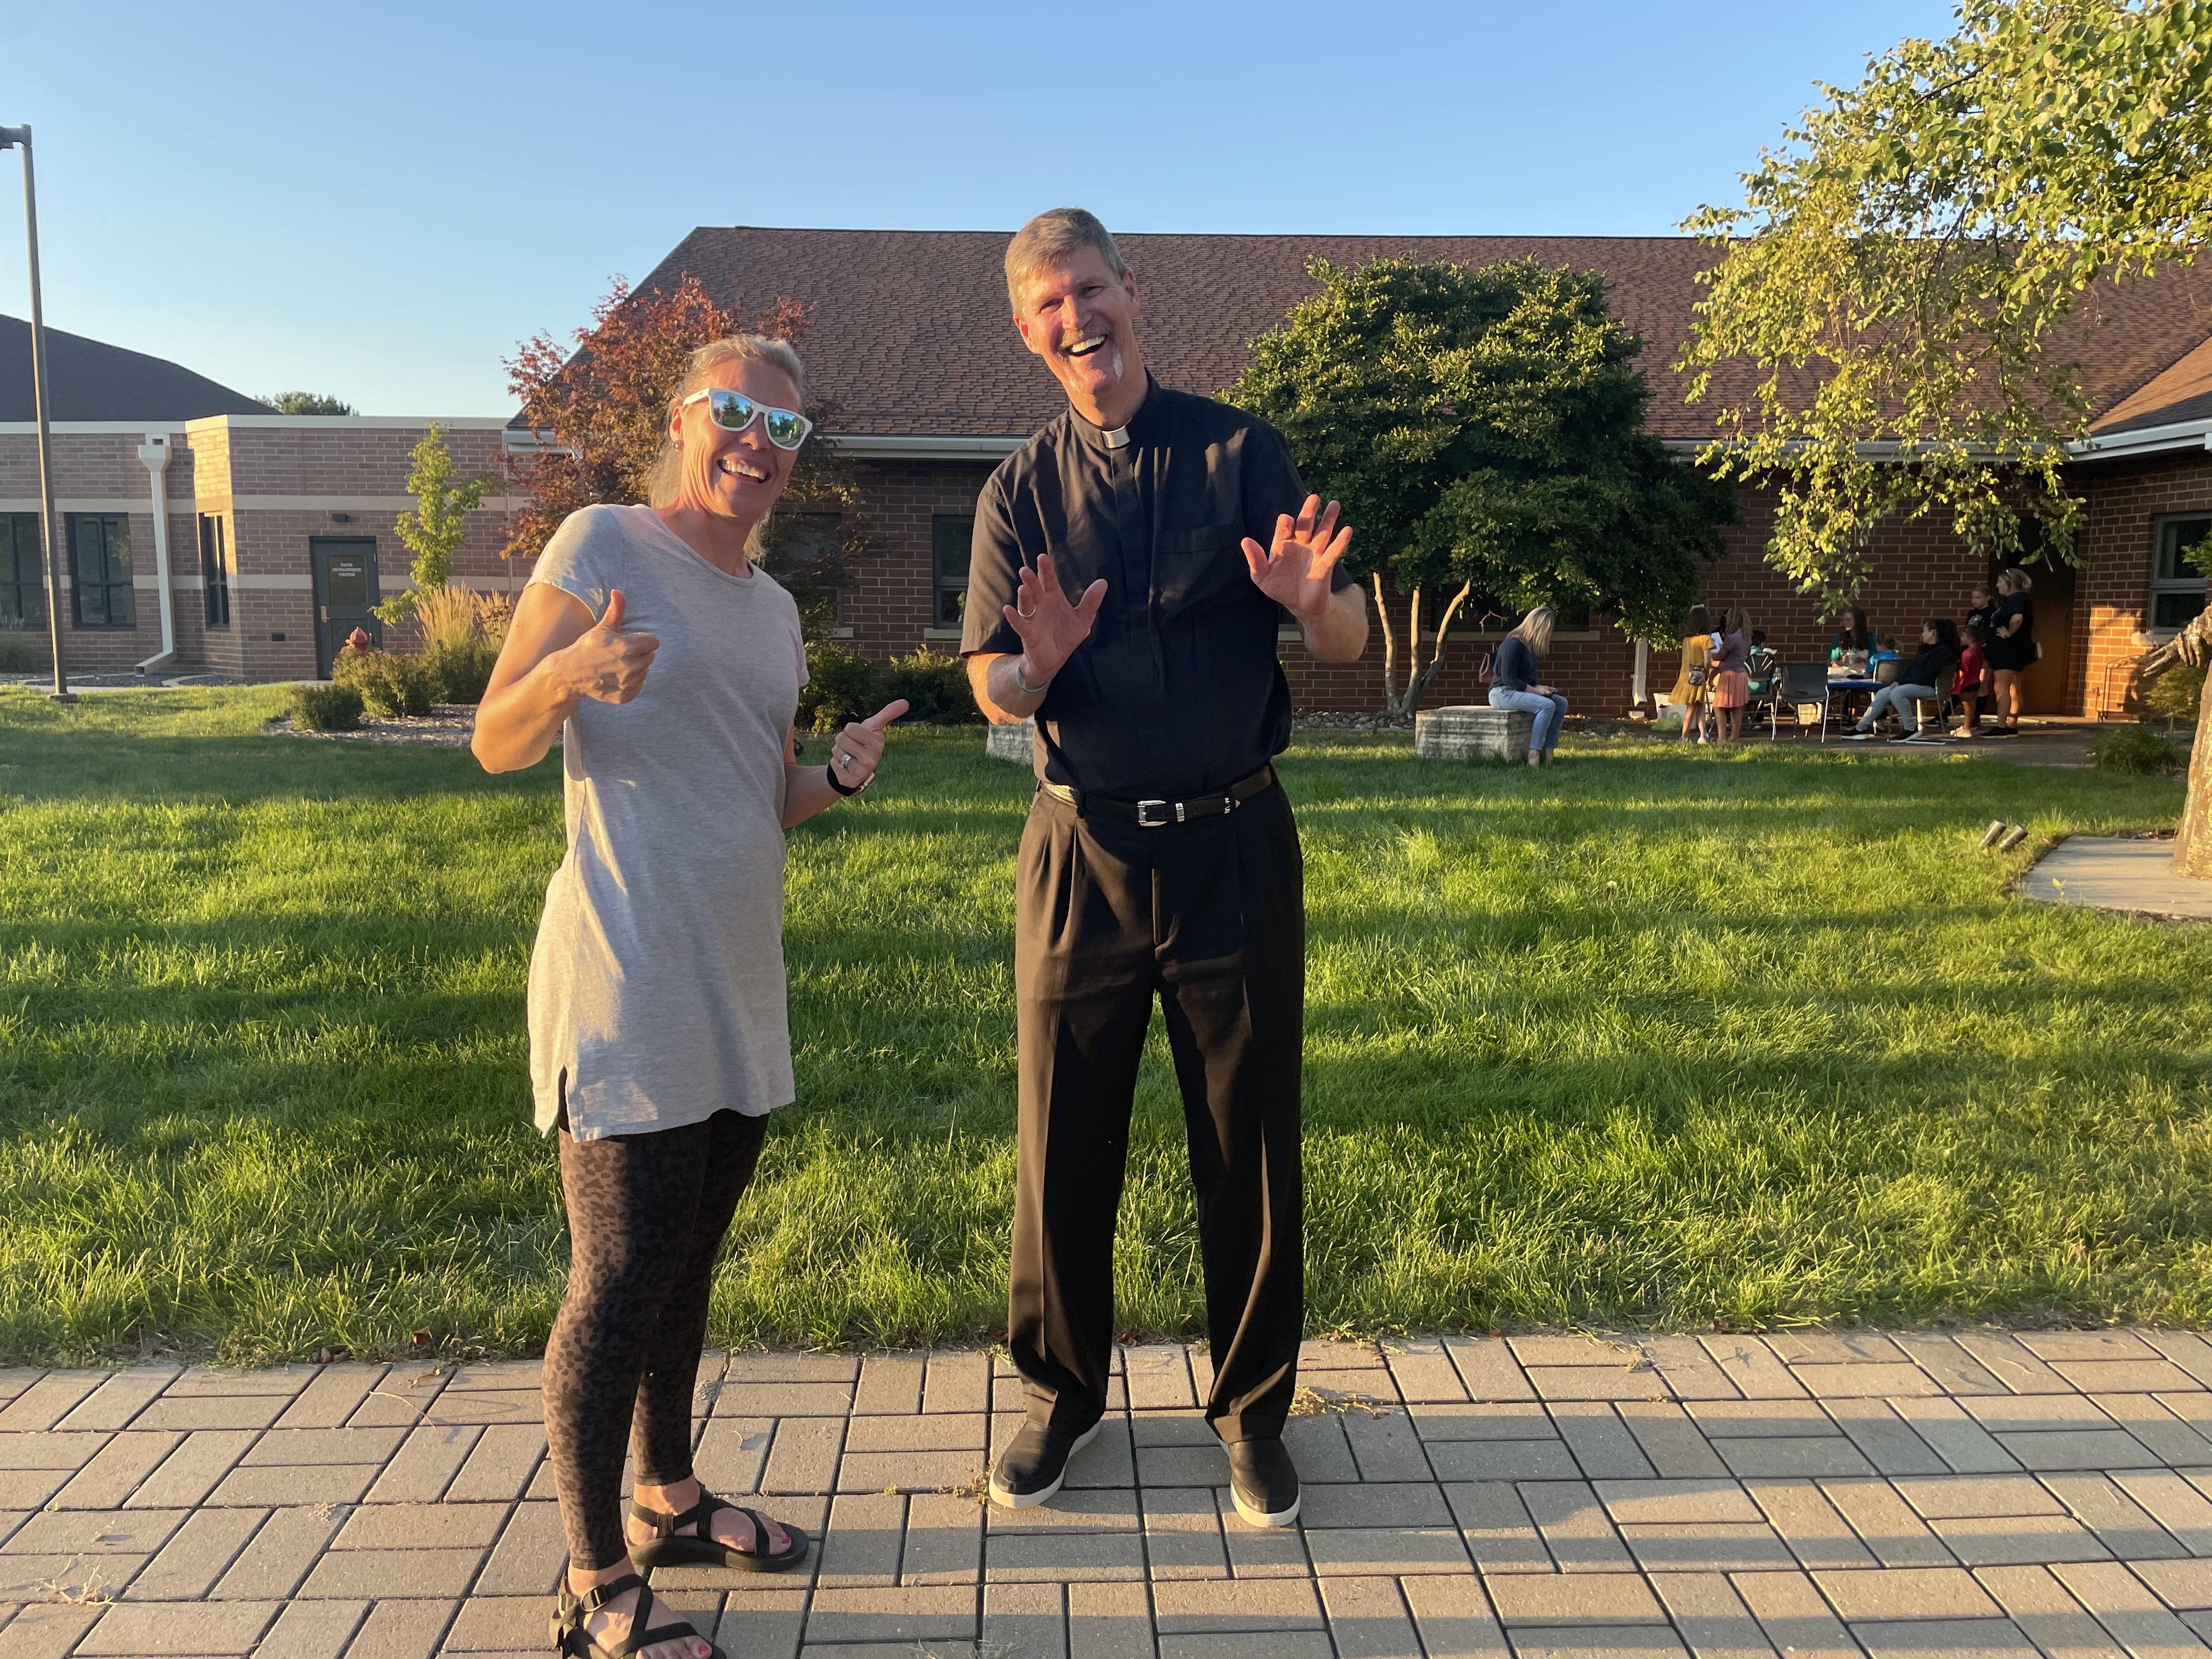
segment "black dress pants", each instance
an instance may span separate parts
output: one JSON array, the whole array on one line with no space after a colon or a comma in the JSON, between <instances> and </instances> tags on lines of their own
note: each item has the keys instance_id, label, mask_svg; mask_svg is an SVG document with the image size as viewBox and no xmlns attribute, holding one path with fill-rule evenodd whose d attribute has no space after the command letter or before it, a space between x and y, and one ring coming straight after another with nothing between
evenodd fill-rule
<instances>
[{"instance_id":1,"label":"black dress pants","mask_svg":"<svg viewBox=\"0 0 2212 1659\"><path fill-rule=\"evenodd\" d=\"M1291 807L1279 786L1249 799L1237 812L1152 829L1078 809L1040 791L1019 850L1016 966L1019 1041L1018 1176L1012 1257L1009 1343L1037 1420L1071 1435L1086 1430L1104 1412L1114 1329L1113 1245L1136 1077L1155 994L1159 997L1184 1107L1215 1374L1204 1413L1226 1442L1279 1436L1291 1401L1303 1322L1301 1086L1304 929L1301 853Z\"/></svg>"}]
</instances>

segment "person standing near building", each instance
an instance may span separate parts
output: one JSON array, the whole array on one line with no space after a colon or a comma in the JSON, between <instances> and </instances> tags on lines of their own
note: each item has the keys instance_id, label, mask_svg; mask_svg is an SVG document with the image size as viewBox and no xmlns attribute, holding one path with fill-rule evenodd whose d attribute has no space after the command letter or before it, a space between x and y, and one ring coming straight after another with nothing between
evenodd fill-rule
<instances>
[{"instance_id":1,"label":"person standing near building","mask_svg":"<svg viewBox=\"0 0 2212 1659\"><path fill-rule=\"evenodd\" d=\"M1298 1514L1298 1475L1281 1442L1303 1332L1301 1099L1304 924L1300 848L1291 811L1270 763L1288 743L1291 704L1278 659L1278 625L1286 611L1318 659L1350 662L1364 651L1369 626L1362 593L1339 562L1352 532L1304 490L1282 437L1265 422L1224 404L1159 386L1138 340L1138 283L1103 224L1072 207L1038 215L1012 240L1004 261L1016 330L1064 388L1071 407L998 468L977 502L963 649L979 704L996 724L1036 715L1038 787L1018 854L1016 964L1019 1047L1018 1169L1010 1284L1009 1345L1030 1401L1029 1419L992 1469L992 1498L1018 1509L1048 1502L1105 1411L1114 1324L1113 1243L1137 1071L1155 994L1160 999L1187 1115L1214 1371L1204 1412L1228 1448L1233 1498L1248 1522L1284 1527Z\"/></svg>"},{"instance_id":2,"label":"person standing near building","mask_svg":"<svg viewBox=\"0 0 2212 1659\"><path fill-rule=\"evenodd\" d=\"M2040 653L2033 636L2033 605L2028 596L2033 582L2027 571L2014 566L2002 572L1996 583L1999 598L1987 647L1987 659L1993 672L1996 723L1990 732L1990 736L2010 738L2018 736L2022 702L2022 676Z\"/></svg>"},{"instance_id":3,"label":"person standing near building","mask_svg":"<svg viewBox=\"0 0 2212 1659\"><path fill-rule=\"evenodd\" d=\"M645 1577L661 1565L782 1571L807 1554L805 1532L705 1490L694 1471L691 1404L720 1245L762 1152L769 1113L794 1099L782 938L786 830L868 786L902 701L842 730L824 767L796 764L792 722L807 673L799 612L790 595L755 564L759 535L809 432L803 366L788 343L744 335L700 348L671 403L646 506L588 505L565 519L532 572L478 711L471 748L489 772L532 767L563 740L568 853L550 883L529 969L528 1024L538 1128L556 1135L572 1257L566 1296L545 1349L545 1435L568 1555L550 1632L566 1659L710 1659L721 1652L654 1594ZM626 1449L634 1449L636 1481L626 1516L621 1493Z\"/></svg>"}]
</instances>

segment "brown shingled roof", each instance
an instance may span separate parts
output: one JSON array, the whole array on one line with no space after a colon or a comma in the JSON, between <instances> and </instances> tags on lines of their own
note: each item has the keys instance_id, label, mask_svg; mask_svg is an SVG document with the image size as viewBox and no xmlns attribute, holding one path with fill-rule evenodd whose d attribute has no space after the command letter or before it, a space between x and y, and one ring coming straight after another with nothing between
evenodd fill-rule
<instances>
[{"instance_id":1,"label":"brown shingled roof","mask_svg":"<svg viewBox=\"0 0 2212 1659\"><path fill-rule=\"evenodd\" d=\"M1018 436L1032 433L1065 408L1056 385L1022 348L1008 318L1000 262L1010 233L821 230L735 227L695 228L639 286L668 286L689 271L720 302L763 307L787 295L814 307L805 349L811 379L836 403L838 431L870 435ZM1671 364L1692 323L1697 273L1714 262L1717 251L1691 238L1133 234L1115 238L1139 280L1146 358L1164 383L1205 394L1231 383L1242 371L1249 340L1278 325L1291 305L1315 289L1304 264L1316 253L1342 266L1405 253L1475 265L1519 258L1604 273L1614 312L1645 340L1642 366L1654 390L1650 426L1659 437L1697 439L1711 434L1713 409L1752 384L1747 372L1721 369L1707 402L1687 406ZM2081 352L2094 410L2102 416L2143 389L2212 335L2212 262L2106 290L2099 308L2111 319Z\"/></svg>"}]
</instances>

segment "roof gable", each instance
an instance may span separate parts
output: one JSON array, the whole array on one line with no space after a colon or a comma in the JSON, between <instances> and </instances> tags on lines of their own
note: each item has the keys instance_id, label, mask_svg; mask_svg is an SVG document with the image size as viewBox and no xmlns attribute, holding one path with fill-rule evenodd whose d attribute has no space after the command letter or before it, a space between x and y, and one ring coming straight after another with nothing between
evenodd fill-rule
<instances>
[{"instance_id":1,"label":"roof gable","mask_svg":"<svg viewBox=\"0 0 2212 1659\"><path fill-rule=\"evenodd\" d=\"M171 362L49 327L45 330L51 421L114 422L175 425L193 418L225 414L270 414L269 406ZM27 422L35 419L29 325L25 319L0 314L0 422Z\"/></svg>"}]
</instances>

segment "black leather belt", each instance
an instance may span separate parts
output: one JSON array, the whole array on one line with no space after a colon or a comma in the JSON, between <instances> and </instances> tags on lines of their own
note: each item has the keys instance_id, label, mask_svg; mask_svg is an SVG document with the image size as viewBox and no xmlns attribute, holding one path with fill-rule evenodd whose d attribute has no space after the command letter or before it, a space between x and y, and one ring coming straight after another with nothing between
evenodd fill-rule
<instances>
[{"instance_id":1,"label":"black leather belt","mask_svg":"<svg viewBox=\"0 0 2212 1659\"><path fill-rule=\"evenodd\" d=\"M1271 766L1265 766L1218 793L1179 801L1152 799L1132 801L1083 792L1066 785L1048 781L1041 783L1040 790L1073 807L1079 812L1115 817L1147 828L1159 828L1199 817L1231 814L1245 801L1273 787L1278 781Z\"/></svg>"}]
</instances>

